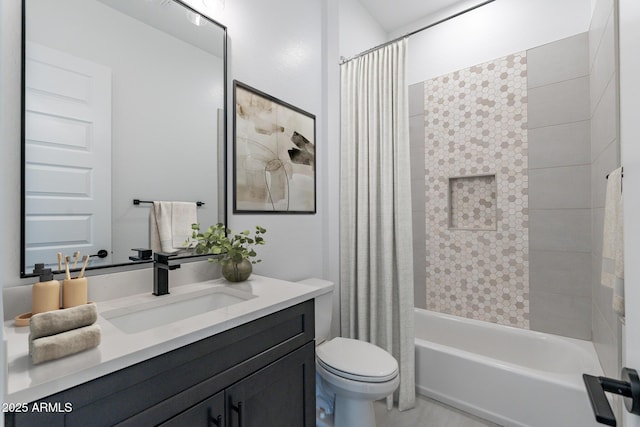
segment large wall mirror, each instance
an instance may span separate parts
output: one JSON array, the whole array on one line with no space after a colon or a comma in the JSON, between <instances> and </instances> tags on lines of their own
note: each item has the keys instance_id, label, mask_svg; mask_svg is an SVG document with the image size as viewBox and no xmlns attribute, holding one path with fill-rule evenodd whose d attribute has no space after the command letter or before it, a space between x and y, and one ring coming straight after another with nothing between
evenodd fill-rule
<instances>
[{"instance_id":1,"label":"large wall mirror","mask_svg":"<svg viewBox=\"0 0 640 427\"><path fill-rule=\"evenodd\" d=\"M22 252L21 277L31 276L35 263L44 263L58 271L57 253L71 255L76 251L91 256L88 269L139 264L132 249L150 247L150 213L153 201L203 202L197 209L198 221L203 227L225 221L226 206L224 168L226 85L226 28L198 13L179 1L169 0L24 0L23 87L23 149Z\"/></svg>"}]
</instances>

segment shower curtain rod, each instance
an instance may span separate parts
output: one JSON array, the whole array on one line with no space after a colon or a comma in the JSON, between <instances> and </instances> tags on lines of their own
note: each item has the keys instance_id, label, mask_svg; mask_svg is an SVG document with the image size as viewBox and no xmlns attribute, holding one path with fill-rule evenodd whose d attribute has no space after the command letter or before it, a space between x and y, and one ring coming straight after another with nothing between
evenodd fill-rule
<instances>
[{"instance_id":1,"label":"shower curtain rod","mask_svg":"<svg viewBox=\"0 0 640 427\"><path fill-rule=\"evenodd\" d=\"M348 58L341 57L339 64L341 65L345 63L396 42L443 23L457 17L479 8L495 1L496 0L486 0L476 5L439 20L433 23L410 32L394 39L381 44Z\"/></svg>"}]
</instances>

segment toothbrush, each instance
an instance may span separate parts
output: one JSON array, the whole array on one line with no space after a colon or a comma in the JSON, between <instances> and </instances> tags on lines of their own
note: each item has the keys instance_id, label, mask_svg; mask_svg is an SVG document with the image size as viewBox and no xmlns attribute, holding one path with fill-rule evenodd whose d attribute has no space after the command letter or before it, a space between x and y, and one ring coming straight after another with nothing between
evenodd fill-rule
<instances>
[{"instance_id":1,"label":"toothbrush","mask_svg":"<svg viewBox=\"0 0 640 427\"><path fill-rule=\"evenodd\" d=\"M79 274L78 278L83 278L84 276L85 269L87 265L90 258L87 254L83 258L83 262L81 270Z\"/></svg>"},{"instance_id":2,"label":"toothbrush","mask_svg":"<svg viewBox=\"0 0 640 427\"><path fill-rule=\"evenodd\" d=\"M69 256L65 256L65 278L68 280L72 279L71 278L70 274L69 265L70 258Z\"/></svg>"},{"instance_id":3,"label":"toothbrush","mask_svg":"<svg viewBox=\"0 0 640 427\"><path fill-rule=\"evenodd\" d=\"M58 267L58 271L61 272L62 270L62 258L63 256L61 252L59 252L57 253Z\"/></svg>"},{"instance_id":4,"label":"toothbrush","mask_svg":"<svg viewBox=\"0 0 640 427\"><path fill-rule=\"evenodd\" d=\"M80 253L79 251L75 251L73 254L74 260L72 268L76 268L80 257Z\"/></svg>"}]
</instances>

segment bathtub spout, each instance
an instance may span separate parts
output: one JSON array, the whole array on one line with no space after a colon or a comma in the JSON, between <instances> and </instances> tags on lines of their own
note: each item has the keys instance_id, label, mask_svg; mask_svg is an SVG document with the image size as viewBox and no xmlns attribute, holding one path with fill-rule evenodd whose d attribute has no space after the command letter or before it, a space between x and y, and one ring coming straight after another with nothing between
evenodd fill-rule
<instances>
[{"instance_id":1,"label":"bathtub spout","mask_svg":"<svg viewBox=\"0 0 640 427\"><path fill-rule=\"evenodd\" d=\"M633 414L640 415L640 380L636 371L628 368L623 368L621 375L622 380L618 380L601 376L597 377L583 373L583 378L594 414L597 422L611 426L616 426L616 420L609 403L604 392L608 392L624 396L625 405L628 411Z\"/></svg>"}]
</instances>

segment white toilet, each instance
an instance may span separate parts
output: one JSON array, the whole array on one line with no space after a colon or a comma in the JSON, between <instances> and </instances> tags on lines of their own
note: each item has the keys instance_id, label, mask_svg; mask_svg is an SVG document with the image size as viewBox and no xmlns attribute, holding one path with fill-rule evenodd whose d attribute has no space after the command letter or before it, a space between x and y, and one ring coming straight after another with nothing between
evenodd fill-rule
<instances>
[{"instance_id":1,"label":"white toilet","mask_svg":"<svg viewBox=\"0 0 640 427\"><path fill-rule=\"evenodd\" d=\"M376 427L373 402L392 394L399 385L399 374L397 360L386 351L372 344L362 341L339 337L326 341L330 334L334 283L323 280L312 278L299 282L324 290L322 294L315 297L316 363L316 385L317 427Z\"/></svg>"}]
</instances>

